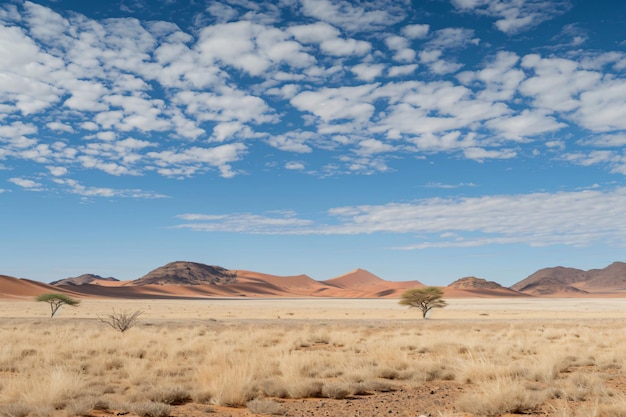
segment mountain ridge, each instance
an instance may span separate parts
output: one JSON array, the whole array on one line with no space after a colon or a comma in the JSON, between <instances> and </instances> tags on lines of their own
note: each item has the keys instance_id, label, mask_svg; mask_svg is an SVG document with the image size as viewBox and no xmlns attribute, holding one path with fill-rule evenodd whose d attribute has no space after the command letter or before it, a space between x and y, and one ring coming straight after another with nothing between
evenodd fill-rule
<instances>
[{"instance_id":1,"label":"mountain ridge","mask_svg":"<svg viewBox=\"0 0 626 417\"><path fill-rule=\"evenodd\" d=\"M340 276L322 281L317 281L307 275L280 276L245 270L231 270L218 266L186 261L175 261L154 269L136 280L121 281L112 277L104 278L94 274L85 274L72 278L66 278L47 284L35 281L0 275L0 298L28 297L46 292L57 292L88 297L151 298L259 297L317 297L340 298L397 298L407 289L426 286L421 281L387 281L366 270L358 268ZM585 270L560 266L541 269L508 288L496 282L473 276L461 278L443 288L447 297L487 297L496 296L515 297L520 296L543 297L626 297L626 262L615 262L604 268Z\"/></svg>"}]
</instances>

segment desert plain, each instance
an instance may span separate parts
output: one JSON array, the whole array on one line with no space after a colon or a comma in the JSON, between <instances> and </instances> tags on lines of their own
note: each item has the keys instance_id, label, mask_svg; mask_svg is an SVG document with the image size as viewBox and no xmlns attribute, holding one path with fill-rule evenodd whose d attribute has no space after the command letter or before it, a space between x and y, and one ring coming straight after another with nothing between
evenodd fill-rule
<instances>
[{"instance_id":1,"label":"desert plain","mask_svg":"<svg viewBox=\"0 0 626 417\"><path fill-rule=\"evenodd\" d=\"M63 306L53 319L46 305L29 299L0 301L0 416L131 416L246 416L269 415L298 416L471 416L475 415L576 416L626 416L626 298L550 298L516 297L512 298L449 298L447 308L434 310L426 321L419 312L398 304L398 299L330 299L320 298L161 300L82 299L79 307ZM99 320L114 312L132 312L143 311L137 324L122 334Z\"/></svg>"}]
</instances>

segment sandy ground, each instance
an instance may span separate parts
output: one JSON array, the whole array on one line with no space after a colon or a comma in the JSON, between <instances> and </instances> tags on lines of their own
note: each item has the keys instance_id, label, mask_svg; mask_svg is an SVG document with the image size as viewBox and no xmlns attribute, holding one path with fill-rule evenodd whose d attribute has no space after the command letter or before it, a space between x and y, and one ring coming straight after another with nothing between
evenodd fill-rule
<instances>
[{"instance_id":1,"label":"sandy ground","mask_svg":"<svg viewBox=\"0 0 626 417\"><path fill-rule=\"evenodd\" d=\"M96 318L117 311L131 311L140 310L144 312L142 318L159 320L206 319L231 320L242 319L321 319L325 320L342 319L376 320L380 319L399 320L421 318L420 312L400 305L393 299L235 299L178 300L83 300L78 308L63 306L56 315L60 318ZM431 319L441 320L478 319L484 320L503 319L567 319L626 318L626 299L618 298L586 298L563 299L525 298L487 298L483 299L449 299L447 308L432 311ZM0 300L0 318L45 318L50 314L47 304L30 301L16 301Z\"/></svg>"}]
</instances>

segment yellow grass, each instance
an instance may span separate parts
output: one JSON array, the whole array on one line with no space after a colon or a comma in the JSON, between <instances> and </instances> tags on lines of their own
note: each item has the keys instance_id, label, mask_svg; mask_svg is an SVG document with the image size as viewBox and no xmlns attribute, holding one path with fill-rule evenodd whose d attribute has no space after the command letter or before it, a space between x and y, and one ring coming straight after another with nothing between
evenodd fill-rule
<instances>
[{"instance_id":1,"label":"yellow grass","mask_svg":"<svg viewBox=\"0 0 626 417\"><path fill-rule=\"evenodd\" d=\"M88 415L98 409L130 416L170 415L185 403L202 404L207 408L226 405L283 414L289 400L321 397L339 401L352 396L451 383L459 394L434 412L448 416L530 413L569 416L597 415L626 416L625 386L626 334L623 330L626 300L486 300L481 311L480 300L450 300L448 309L435 311L431 320L423 320L393 300L327 300L93 301L85 300L78 309L62 309L54 319L47 318L45 306L31 302L0 302L0 416L67 416ZM144 309L140 324L124 333L116 332L96 318L115 310Z\"/></svg>"}]
</instances>

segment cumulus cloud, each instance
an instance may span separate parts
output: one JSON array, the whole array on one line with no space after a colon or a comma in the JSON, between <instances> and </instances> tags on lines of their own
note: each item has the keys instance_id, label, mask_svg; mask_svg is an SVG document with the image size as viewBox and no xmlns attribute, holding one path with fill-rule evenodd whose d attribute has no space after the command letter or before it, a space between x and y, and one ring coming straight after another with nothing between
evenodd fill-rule
<instances>
[{"instance_id":1,"label":"cumulus cloud","mask_svg":"<svg viewBox=\"0 0 626 417\"><path fill-rule=\"evenodd\" d=\"M300 171L305 169L305 164L301 162L296 161L293 161L286 163L285 166L286 169L291 170Z\"/></svg>"},{"instance_id":2,"label":"cumulus cloud","mask_svg":"<svg viewBox=\"0 0 626 417\"><path fill-rule=\"evenodd\" d=\"M170 22L126 18L96 19L28 2L0 6L0 74L0 159L8 168L16 160L29 166L39 182L91 170L116 176L156 174L180 178L212 172L228 179L242 172L237 163L262 149L248 144L255 139L283 152L312 155L306 167L322 175L381 172L393 168L393 161L415 153L453 153L458 157L479 161L519 157L529 153L524 144L542 140L554 156L575 165L598 165L621 174L623 165L618 148L607 154L605 148L622 146L626 120L625 53L617 51L584 51L582 42L553 49L548 55L537 52L525 55L501 48L469 65L459 59L464 54L490 47L471 28L430 26L425 18L415 23L407 1L375 0L352 2L341 0L299 0L285 11L274 3L234 1L208 4L208 13L222 18L198 19L193 33ZM539 0L451 0L458 12L492 17L500 30L513 35L561 13L570 3ZM559 36L573 39L582 30L570 25ZM577 132L574 138L557 136L558 132ZM574 144L588 149L569 149Z\"/></svg>"},{"instance_id":3,"label":"cumulus cloud","mask_svg":"<svg viewBox=\"0 0 626 417\"><path fill-rule=\"evenodd\" d=\"M30 179L14 177L15 178L9 178L8 181L18 186L28 190L31 191L43 191L43 187L41 183L35 181Z\"/></svg>"},{"instance_id":4,"label":"cumulus cloud","mask_svg":"<svg viewBox=\"0 0 626 417\"><path fill-rule=\"evenodd\" d=\"M403 27L401 31L404 36L411 39L424 39L428 34L431 27L427 24L412 24Z\"/></svg>"},{"instance_id":5,"label":"cumulus cloud","mask_svg":"<svg viewBox=\"0 0 626 417\"><path fill-rule=\"evenodd\" d=\"M380 1L368 3L357 4L343 0L300 0L302 11L304 15L314 17L322 21L327 22L351 32L356 32L369 31L383 28L394 24L402 20L406 15L401 2L387 1Z\"/></svg>"},{"instance_id":6,"label":"cumulus cloud","mask_svg":"<svg viewBox=\"0 0 626 417\"><path fill-rule=\"evenodd\" d=\"M494 24L497 29L509 35L524 31L536 26L545 21L566 12L571 6L570 1L566 0L559 1L545 0L451 0L451 2L459 11L482 14L496 19Z\"/></svg>"}]
</instances>

